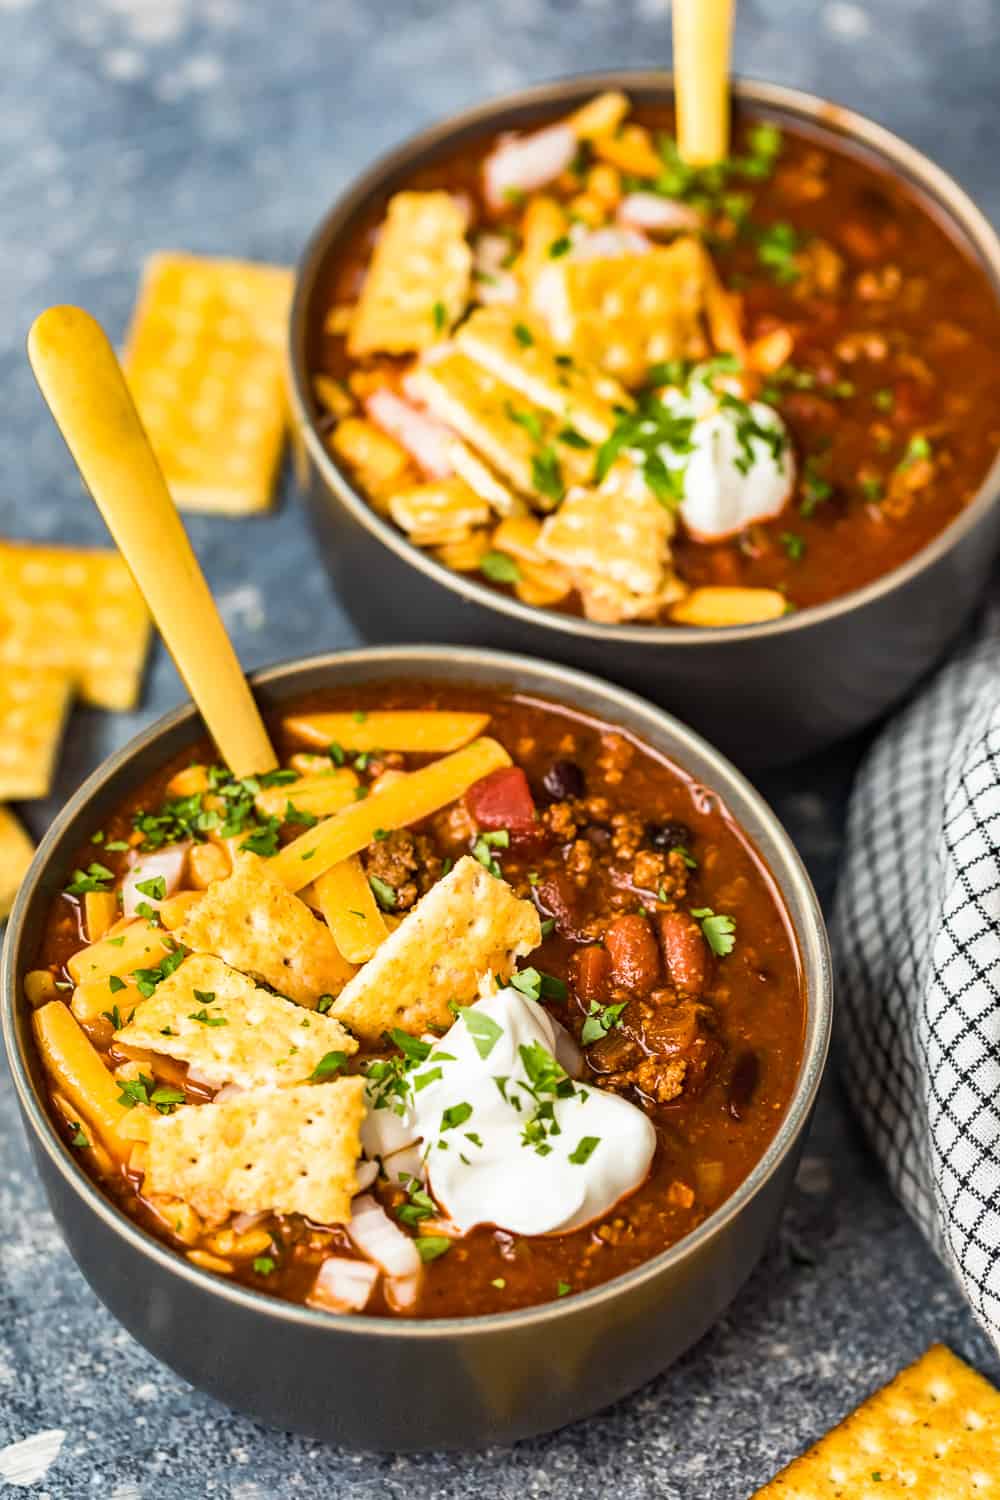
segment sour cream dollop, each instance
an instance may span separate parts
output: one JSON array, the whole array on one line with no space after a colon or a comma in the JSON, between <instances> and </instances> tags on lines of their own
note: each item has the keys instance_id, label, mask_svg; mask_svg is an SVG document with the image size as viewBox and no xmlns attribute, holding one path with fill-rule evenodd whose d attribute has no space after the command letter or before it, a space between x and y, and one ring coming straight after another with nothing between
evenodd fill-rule
<instances>
[{"instance_id":1,"label":"sour cream dollop","mask_svg":"<svg viewBox=\"0 0 1000 1500\"><path fill-rule=\"evenodd\" d=\"M700 542L718 541L739 533L753 522L771 519L785 507L793 488L795 468L788 432L777 410L761 401L727 403L707 382L694 380L688 390L667 389L661 397L673 416L693 419L690 437L691 450L687 453L663 452L668 467L683 467L683 499L678 509L689 533Z\"/></svg>"},{"instance_id":2,"label":"sour cream dollop","mask_svg":"<svg viewBox=\"0 0 1000 1500\"><path fill-rule=\"evenodd\" d=\"M394 1115L384 1144L399 1151L407 1137L421 1139L425 1173L436 1201L463 1234L479 1224L492 1224L518 1234L537 1235L569 1231L607 1214L621 1198L638 1188L648 1175L655 1148L655 1131L644 1113L626 1100L570 1078L556 1061L560 1030L540 1004L509 986L467 1007L414 1074L405 1116ZM389 1110L370 1110L362 1138L370 1150ZM385 1167L392 1176L392 1150Z\"/></svg>"}]
</instances>

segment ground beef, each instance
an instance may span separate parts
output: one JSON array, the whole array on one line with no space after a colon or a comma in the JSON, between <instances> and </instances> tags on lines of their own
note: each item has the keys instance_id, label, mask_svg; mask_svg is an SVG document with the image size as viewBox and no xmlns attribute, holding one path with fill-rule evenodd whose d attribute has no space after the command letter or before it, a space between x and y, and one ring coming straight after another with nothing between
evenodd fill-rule
<instances>
[{"instance_id":1,"label":"ground beef","mask_svg":"<svg viewBox=\"0 0 1000 1500\"><path fill-rule=\"evenodd\" d=\"M587 839L577 839L570 845L566 858L566 870L577 887L583 888L589 882L594 864L595 852L593 845Z\"/></svg>"},{"instance_id":2,"label":"ground beef","mask_svg":"<svg viewBox=\"0 0 1000 1500\"><path fill-rule=\"evenodd\" d=\"M557 842L566 843L575 838L578 831L578 825L575 813L575 807L573 801L565 800L555 802L546 807L541 815L542 821L547 830Z\"/></svg>"},{"instance_id":3,"label":"ground beef","mask_svg":"<svg viewBox=\"0 0 1000 1500\"><path fill-rule=\"evenodd\" d=\"M605 781L610 785L616 785L621 782L634 757L634 747L625 739L618 735L609 733L601 736L601 752L597 760L598 768L602 771Z\"/></svg>"},{"instance_id":4,"label":"ground beef","mask_svg":"<svg viewBox=\"0 0 1000 1500\"><path fill-rule=\"evenodd\" d=\"M395 892L396 900L393 910L400 913L409 910L441 875L443 862L436 852L433 839L404 829L391 831L385 838L371 843L365 853L366 873L384 882Z\"/></svg>"},{"instance_id":5,"label":"ground beef","mask_svg":"<svg viewBox=\"0 0 1000 1500\"><path fill-rule=\"evenodd\" d=\"M635 812L623 811L613 815L611 820L612 836L612 848L616 859L623 861L632 861L645 841L645 825L641 816Z\"/></svg>"}]
</instances>

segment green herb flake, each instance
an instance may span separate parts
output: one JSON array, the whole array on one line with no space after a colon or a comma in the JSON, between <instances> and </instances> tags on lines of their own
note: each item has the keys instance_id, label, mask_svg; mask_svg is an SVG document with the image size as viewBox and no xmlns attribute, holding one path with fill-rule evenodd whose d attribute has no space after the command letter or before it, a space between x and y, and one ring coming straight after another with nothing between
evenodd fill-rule
<instances>
[{"instance_id":1,"label":"green herb flake","mask_svg":"<svg viewBox=\"0 0 1000 1500\"><path fill-rule=\"evenodd\" d=\"M516 322L513 327L514 334L519 344L523 347L529 347L533 345L535 341L534 336L530 328L522 322Z\"/></svg>"},{"instance_id":2,"label":"green herb flake","mask_svg":"<svg viewBox=\"0 0 1000 1500\"><path fill-rule=\"evenodd\" d=\"M80 1149L89 1147L90 1143L88 1138L81 1127L80 1122L76 1121L71 1123L70 1128L73 1132L70 1143L73 1147Z\"/></svg>"},{"instance_id":3,"label":"green herb flake","mask_svg":"<svg viewBox=\"0 0 1000 1500\"><path fill-rule=\"evenodd\" d=\"M456 1128L465 1123L471 1116L473 1112L473 1106L467 1102L463 1101L445 1109L442 1114L440 1128L441 1132Z\"/></svg>"},{"instance_id":4,"label":"green herb flake","mask_svg":"<svg viewBox=\"0 0 1000 1500\"><path fill-rule=\"evenodd\" d=\"M593 1154L600 1142L600 1138L593 1136L583 1136L573 1152L569 1154L568 1160L573 1164L585 1164Z\"/></svg>"},{"instance_id":5,"label":"green herb flake","mask_svg":"<svg viewBox=\"0 0 1000 1500\"><path fill-rule=\"evenodd\" d=\"M560 1297L567 1295L571 1289L570 1284L561 1280L557 1282L556 1291L557 1296Z\"/></svg>"},{"instance_id":6,"label":"green herb flake","mask_svg":"<svg viewBox=\"0 0 1000 1500\"><path fill-rule=\"evenodd\" d=\"M309 1077L309 1082L320 1082L335 1075L347 1063L347 1054L340 1050L333 1050L325 1054L316 1065Z\"/></svg>"},{"instance_id":7,"label":"green herb flake","mask_svg":"<svg viewBox=\"0 0 1000 1500\"><path fill-rule=\"evenodd\" d=\"M548 257L552 259L557 259L567 254L572 248L572 241L569 235L561 235L550 243L548 250Z\"/></svg>"},{"instance_id":8,"label":"green herb flake","mask_svg":"<svg viewBox=\"0 0 1000 1500\"><path fill-rule=\"evenodd\" d=\"M558 456L552 447L547 447L532 456L531 465L532 483L541 496L557 505L562 501L565 493L565 485Z\"/></svg>"},{"instance_id":9,"label":"green herb flake","mask_svg":"<svg viewBox=\"0 0 1000 1500\"><path fill-rule=\"evenodd\" d=\"M118 993L126 988L126 983L120 976L112 974L108 979L108 985L109 989L112 994Z\"/></svg>"},{"instance_id":10,"label":"green herb flake","mask_svg":"<svg viewBox=\"0 0 1000 1500\"><path fill-rule=\"evenodd\" d=\"M443 331L447 322L447 312L444 303L439 300L433 304L432 314L435 331L439 333Z\"/></svg>"},{"instance_id":11,"label":"green herb flake","mask_svg":"<svg viewBox=\"0 0 1000 1500\"><path fill-rule=\"evenodd\" d=\"M413 1242L422 1262L429 1262L438 1258L446 1253L451 1247L451 1240L445 1236L417 1236Z\"/></svg>"},{"instance_id":12,"label":"green herb flake","mask_svg":"<svg viewBox=\"0 0 1000 1500\"><path fill-rule=\"evenodd\" d=\"M113 880L113 872L104 865L93 861L86 870L74 869L70 883L65 888L66 894L78 896L88 893L105 893L108 889L108 882Z\"/></svg>"},{"instance_id":13,"label":"green herb flake","mask_svg":"<svg viewBox=\"0 0 1000 1500\"><path fill-rule=\"evenodd\" d=\"M479 569L491 582L502 584L514 584L521 580L521 571L516 559L501 551L491 550L485 553L479 562Z\"/></svg>"},{"instance_id":14,"label":"green herb flake","mask_svg":"<svg viewBox=\"0 0 1000 1500\"><path fill-rule=\"evenodd\" d=\"M164 877L158 876L136 883L136 890L156 901L161 902L166 899L166 882Z\"/></svg>"},{"instance_id":15,"label":"green herb flake","mask_svg":"<svg viewBox=\"0 0 1000 1500\"><path fill-rule=\"evenodd\" d=\"M369 875L369 885L380 908L385 911L393 911L398 903L398 897L394 888L381 878L375 875Z\"/></svg>"},{"instance_id":16,"label":"green herb flake","mask_svg":"<svg viewBox=\"0 0 1000 1500\"><path fill-rule=\"evenodd\" d=\"M611 1030L620 1027L621 1016L628 1002L604 1005L594 999L590 1004L581 1032L581 1043L586 1046L603 1038Z\"/></svg>"},{"instance_id":17,"label":"green herb flake","mask_svg":"<svg viewBox=\"0 0 1000 1500\"><path fill-rule=\"evenodd\" d=\"M805 554L807 547L805 540L800 534L788 531L784 531L779 534L779 540L789 559L794 562L800 561Z\"/></svg>"},{"instance_id":18,"label":"green herb flake","mask_svg":"<svg viewBox=\"0 0 1000 1500\"><path fill-rule=\"evenodd\" d=\"M260 1275L267 1276L271 1274L274 1270L276 1265L274 1258L268 1255L254 1257L252 1264L252 1268L255 1273Z\"/></svg>"},{"instance_id":19,"label":"green herb flake","mask_svg":"<svg viewBox=\"0 0 1000 1500\"><path fill-rule=\"evenodd\" d=\"M700 923L703 934L715 956L724 957L731 952L735 944L735 921L731 916L721 913L717 914L710 907L691 909L691 915Z\"/></svg>"}]
</instances>

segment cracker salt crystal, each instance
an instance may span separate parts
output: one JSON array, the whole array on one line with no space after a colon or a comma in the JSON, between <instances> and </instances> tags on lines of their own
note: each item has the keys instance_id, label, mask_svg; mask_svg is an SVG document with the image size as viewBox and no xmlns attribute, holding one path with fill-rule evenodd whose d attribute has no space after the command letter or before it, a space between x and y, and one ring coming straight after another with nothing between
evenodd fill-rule
<instances>
[{"instance_id":1,"label":"cracker salt crystal","mask_svg":"<svg viewBox=\"0 0 1000 1500\"><path fill-rule=\"evenodd\" d=\"M582 481L592 469L593 455L556 442L561 424L552 414L532 405L523 395L460 351L452 349L415 369L409 382L432 412L453 428L497 470L511 480L517 489L549 507L554 501L538 486L535 461L544 452L555 452L566 484Z\"/></svg>"},{"instance_id":2,"label":"cracker salt crystal","mask_svg":"<svg viewBox=\"0 0 1000 1500\"><path fill-rule=\"evenodd\" d=\"M343 990L330 1012L365 1040L376 1040L386 1031L397 1027L413 1034L448 1029L454 1018L448 1002L467 1004L475 998L479 979L488 972L509 978L517 958L531 952L541 941L539 917L532 903L517 898L508 885L466 855L414 907Z\"/></svg>"},{"instance_id":3,"label":"cracker salt crystal","mask_svg":"<svg viewBox=\"0 0 1000 1500\"><path fill-rule=\"evenodd\" d=\"M72 696L72 679L58 670L8 667L0 670L0 799L21 800L44 797L50 790L58 751Z\"/></svg>"},{"instance_id":4,"label":"cracker salt crystal","mask_svg":"<svg viewBox=\"0 0 1000 1500\"><path fill-rule=\"evenodd\" d=\"M115 1033L115 1041L129 1047L144 1048L186 1063L217 1088L230 1082L248 1088L263 1084L293 1084L308 1079L322 1058L331 1051L356 1052L357 1043L338 1022L325 1015L307 1013L302 1007L270 993L213 956L193 954L157 986L152 996L137 1005L125 1026Z\"/></svg>"},{"instance_id":5,"label":"cracker salt crystal","mask_svg":"<svg viewBox=\"0 0 1000 1500\"><path fill-rule=\"evenodd\" d=\"M34 847L32 841L12 812L0 804L0 923L8 915L21 882L33 857Z\"/></svg>"},{"instance_id":6,"label":"cracker salt crystal","mask_svg":"<svg viewBox=\"0 0 1000 1500\"><path fill-rule=\"evenodd\" d=\"M115 552L66 549L17 543L0 543L0 675L9 669L54 670L70 675L86 703L102 708L126 710L136 705L152 625L146 607L121 557Z\"/></svg>"},{"instance_id":7,"label":"cracker salt crystal","mask_svg":"<svg viewBox=\"0 0 1000 1500\"><path fill-rule=\"evenodd\" d=\"M398 354L426 349L447 333L464 310L470 293L472 252L465 238L467 214L451 194L440 190L428 192L401 192L391 197L348 333L348 352L354 359L377 352Z\"/></svg>"},{"instance_id":8,"label":"cracker salt crystal","mask_svg":"<svg viewBox=\"0 0 1000 1500\"><path fill-rule=\"evenodd\" d=\"M709 351L702 325L705 291L704 257L700 243L688 236L641 254L576 259L569 255L551 262L545 276L546 292L543 311L553 342L581 362L595 364L630 387L642 382L651 364L674 358L700 358Z\"/></svg>"},{"instance_id":9,"label":"cracker salt crystal","mask_svg":"<svg viewBox=\"0 0 1000 1500\"><path fill-rule=\"evenodd\" d=\"M360 1127L365 1109L365 1081L357 1076L316 1084L301 1084L286 1088L255 1088L225 1100L204 1105L187 1105L150 1121L144 1191L182 1199L209 1221L218 1221L231 1212L298 1213L320 1224L346 1223L351 1217L351 1200L357 1189L356 1166L360 1153Z\"/></svg>"},{"instance_id":10,"label":"cracker salt crystal","mask_svg":"<svg viewBox=\"0 0 1000 1500\"><path fill-rule=\"evenodd\" d=\"M755 1500L910 1500L988 1500L1000 1494L1000 1392L941 1344L933 1346L755 1494Z\"/></svg>"},{"instance_id":11,"label":"cracker salt crystal","mask_svg":"<svg viewBox=\"0 0 1000 1500\"><path fill-rule=\"evenodd\" d=\"M196 952L215 955L233 968L262 981L300 1005L312 1008L322 994L337 994L354 970L340 955L329 929L313 915L307 905L267 873L266 860L241 859L231 876L213 883L173 935L182 945Z\"/></svg>"},{"instance_id":12,"label":"cracker salt crystal","mask_svg":"<svg viewBox=\"0 0 1000 1500\"><path fill-rule=\"evenodd\" d=\"M505 308L477 309L456 334L455 346L534 404L551 413L591 443L600 444L609 437L616 423L616 408L631 407L632 401L622 384L595 365L581 365L558 352L545 336L536 333L532 344L527 345L517 337L518 315Z\"/></svg>"},{"instance_id":13,"label":"cracker salt crystal","mask_svg":"<svg viewBox=\"0 0 1000 1500\"><path fill-rule=\"evenodd\" d=\"M123 359L129 386L178 508L237 516L265 510L271 503L285 432L287 412L285 348L293 282L293 272L277 266L167 252L147 260Z\"/></svg>"}]
</instances>

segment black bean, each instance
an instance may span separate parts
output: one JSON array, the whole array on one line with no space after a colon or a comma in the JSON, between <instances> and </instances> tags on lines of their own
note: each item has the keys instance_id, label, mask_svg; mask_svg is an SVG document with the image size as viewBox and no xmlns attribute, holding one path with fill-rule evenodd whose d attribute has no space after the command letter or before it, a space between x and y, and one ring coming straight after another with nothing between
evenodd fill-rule
<instances>
[{"instance_id":1,"label":"black bean","mask_svg":"<svg viewBox=\"0 0 1000 1500\"><path fill-rule=\"evenodd\" d=\"M731 1117L741 1121L751 1102L760 1078L760 1061L757 1053L753 1051L745 1051L736 1060L730 1078L728 1088L728 1106Z\"/></svg>"},{"instance_id":2,"label":"black bean","mask_svg":"<svg viewBox=\"0 0 1000 1500\"><path fill-rule=\"evenodd\" d=\"M666 852L680 846L689 846L692 836L690 828L680 821L668 820L661 823L647 823L646 835L649 842L654 848Z\"/></svg>"},{"instance_id":3,"label":"black bean","mask_svg":"<svg viewBox=\"0 0 1000 1500\"><path fill-rule=\"evenodd\" d=\"M562 759L552 763L543 777L543 785L546 792L553 800L560 801L583 796L585 789L585 778L580 766L573 761Z\"/></svg>"}]
</instances>

